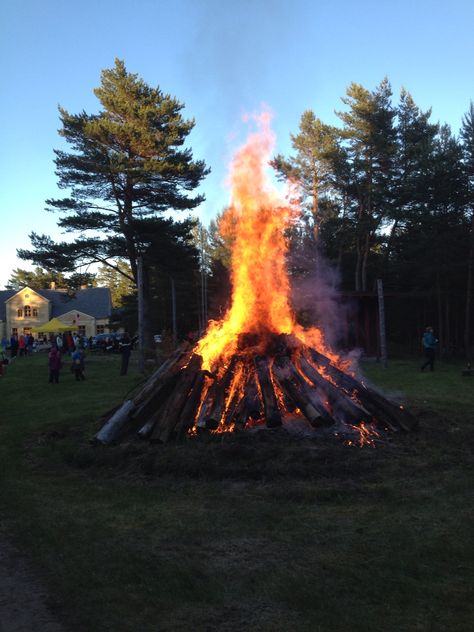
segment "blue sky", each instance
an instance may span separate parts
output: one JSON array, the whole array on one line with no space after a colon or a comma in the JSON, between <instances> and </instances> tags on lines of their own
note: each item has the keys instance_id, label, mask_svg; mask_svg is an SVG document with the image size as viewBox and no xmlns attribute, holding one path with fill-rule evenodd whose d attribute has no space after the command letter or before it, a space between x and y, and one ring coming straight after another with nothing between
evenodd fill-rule
<instances>
[{"instance_id":1,"label":"blue sky","mask_svg":"<svg viewBox=\"0 0 474 632\"><path fill-rule=\"evenodd\" d=\"M277 152L289 154L291 133L296 133L302 112L309 108L326 123L338 123L334 111L342 108L341 98L352 81L372 90L387 75L396 99L403 85L422 109L433 108L432 120L449 123L456 133L474 95L474 2L470 0L408 0L327 0L81 0L78 4L60 0L2 0L0 7L0 63L1 67L0 130L0 211L2 238L0 252L0 289L16 267L31 267L16 258L16 248L29 248L28 232L34 231L62 238L56 226L57 216L44 211L44 200L64 194L57 190L52 148L60 148L58 104L72 113L98 111L98 102L92 90L100 84L100 70L112 67L116 56L124 60L128 70L185 103L184 115L197 121L189 140L196 158L204 159L213 171L201 188L208 198L198 213L206 224L229 199L224 182L230 155L247 131L241 121L242 113L259 110L263 102L274 112L273 128L277 137Z\"/></svg>"}]
</instances>

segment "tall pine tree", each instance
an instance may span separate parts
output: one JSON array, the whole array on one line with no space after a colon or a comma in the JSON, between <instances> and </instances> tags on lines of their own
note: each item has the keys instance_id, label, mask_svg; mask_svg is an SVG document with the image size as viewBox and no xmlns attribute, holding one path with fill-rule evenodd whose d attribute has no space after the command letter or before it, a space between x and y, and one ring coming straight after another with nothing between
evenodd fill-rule
<instances>
[{"instance_id":1,"label":"tall pine tree","mask_svg":"<svg viewBox=\"0 0 474 632\"><path fill-rule=\"evenodd\" d=\"M183 105L175 98L149 86L135 74L127 72L124 62L116 59L114 68L101 71L101 84L94 92L103 107L98 114L71 114L60 107L61 134L73 151L56 150L55 164L60 188L69 189L70 197L47 200L48 209L62 214L57 226L79 235L74 241L55 243L46 235L30 234L34 250L19 250L19 256L49 268L68 271L92 261L108 265L137 283L139 257L144 261L143 295L145 340L150 341L152 332L149 321L150 293L147 272L152 264L152 245L157 245L153 233L164 234L178 245L183 241L182 229L173 230L173 223L163 218L162 213L169 211L188 211L197 207L205 198L201 195L190 195L208 173L204 161L194 161L191 149L183 146L194 125L194 120L185 120L182 115ZM114 262L125 258L130 266L130 273Z\"/></svg>"}]
</instances>

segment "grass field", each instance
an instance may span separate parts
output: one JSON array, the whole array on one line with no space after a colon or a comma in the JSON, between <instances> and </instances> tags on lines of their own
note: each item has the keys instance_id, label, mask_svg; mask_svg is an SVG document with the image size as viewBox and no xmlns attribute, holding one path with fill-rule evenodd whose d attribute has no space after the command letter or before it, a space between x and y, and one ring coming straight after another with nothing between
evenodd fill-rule
<instances>
[{"instance_id":1,"label":"grass field","mask_svg":"<svg viewBox=\"0 0 474 632\"><path fill-rule=\"evenodd\" d=\"M88 357L85 383L77 383L66 369L58 386L47 383L46 357L39 355L17 359L0 380L0 503L9 532L40 569L53 597L51 606L71 632L258 631L266 632L301 631L471 631L474 627L473 459L474 378L461 377L461 366L439 364L435 373L419 373L417 361L394 362L386 370L375 364L363 365L366 377L413 408L420 421L420 430L415 434L386 437L374 448L349 448L330 436L315 440L284 439L272 433L190 441L182 445L150 446L133 442L107 449L89 444L102 414L119 402L142 378L132 369L126 377L119 377L118 357Z\"/></svg>"}]
</instances>

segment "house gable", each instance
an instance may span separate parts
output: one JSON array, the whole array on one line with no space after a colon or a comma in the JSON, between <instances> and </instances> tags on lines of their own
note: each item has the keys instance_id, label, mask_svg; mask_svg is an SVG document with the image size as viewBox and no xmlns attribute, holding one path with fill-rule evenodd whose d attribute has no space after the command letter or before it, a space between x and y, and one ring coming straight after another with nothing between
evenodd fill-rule
<instances>
[{"instance_id":1,"label":"house gable","mask_svg":"<svg viewBox=\"0 0 474 632\"><path fill-rule=\"evenodd\" d=\"M49 303L50 301L45 297L40 294L35 290L27 286L13 294L5 300L5 304L21 302L23 304L35 304L36 306L40 304Z\"/></svg>"},{"instance_id":2,"label":"house gable","mask_svg":"<svg viewBox=\"0 0 474 632\"><path fill-rule=\"evenodd\" d=\"M50 319L51 308L49 300L34 290L28 287L25 287L20 290L9 297L5 302L5 312L7 327L9 330L16 328L18 331L38 326L46 322Z\"/></svg>"}]
</instances>

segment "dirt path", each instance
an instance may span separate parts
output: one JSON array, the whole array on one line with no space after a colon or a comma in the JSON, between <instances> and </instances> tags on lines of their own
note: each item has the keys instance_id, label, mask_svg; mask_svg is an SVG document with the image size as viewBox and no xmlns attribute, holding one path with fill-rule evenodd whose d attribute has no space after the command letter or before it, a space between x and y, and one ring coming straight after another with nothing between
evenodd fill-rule
<instances>
[{"instance_id":1,"label":"dirt path","mask_svg":"<svg viewBox=\"0 0 474 632\"><path fill-rule=\"evenodd\" d=\"M64 628L56 620L47 606L48 595L26 558L18 551L5 534L0 524L0 632L64 632Z\"/></svg>"}]
</instances>

